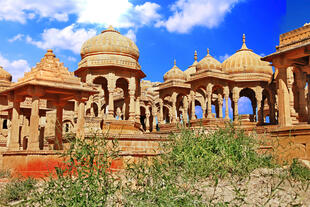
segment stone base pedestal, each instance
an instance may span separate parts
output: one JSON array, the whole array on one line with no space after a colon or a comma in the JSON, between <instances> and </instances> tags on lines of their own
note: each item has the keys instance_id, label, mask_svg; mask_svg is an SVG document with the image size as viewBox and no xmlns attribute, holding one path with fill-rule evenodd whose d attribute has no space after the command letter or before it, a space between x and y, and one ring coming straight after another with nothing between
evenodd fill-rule
<instances>
[{"instance_id":1,"label":"stone base pedestal","mask_svg":"<svg viewBox=\"0 0 310 207\"><path fill-rule=\"evenodd\" d=\"M293 125L295 126L283 127L279 128L272 131L271 132L271 145L272 145L274 149L274 153L277 155L280 160L290 161L294 158L297 158L310 160L310 125Z\"/></svg>"},{"instance_id":2,"label":"stone base pedestal","mask_svg":"<svg viewBox=\"0 0 310 207\"><path fill-rule=\"evenodd\" d=\"M126 134L141 134L143 133L141 129L141 124L137 122L133 121L125 120L105 120L102 125L102 132L105 134L113 135Z\"/></svg>"}]
</instances>

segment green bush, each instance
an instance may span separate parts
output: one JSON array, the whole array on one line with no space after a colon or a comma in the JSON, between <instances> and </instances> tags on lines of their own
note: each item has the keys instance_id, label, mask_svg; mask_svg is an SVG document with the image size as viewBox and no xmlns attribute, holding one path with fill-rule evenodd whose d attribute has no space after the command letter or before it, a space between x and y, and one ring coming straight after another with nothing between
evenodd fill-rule
<instances>
[{"instance_id":1,"label":"green bush","mask_svg":"<svg viewBox=\"0 0 310 207\"><path fill-rule=\"evenodd\" d=\"M302 166L295 158L290 166L289 171L291 176L295 179L302 181L310 181L310 170L307 168L303 166Z\"/></svg>"},{"instance_id":2,"label":"green bush","mask_svg":"<svg viewBox=\"0 0 310 207\"><path fill-rule=\"evenodd\" d=\"M72 143L70 149L66 151L63 155L67 160L63 166L56 169L57 176L56 179L52 177L44 184L42 191L38 191L33 194L31 198L27 201L27 205L40 206L104 206L108 199L112 197L118 188L118 179L111 173L109 168L113 159L118 158L118 152L116 151L117 143L113 142L113 146L109 147L108 143L103 137L94 136L88 139L75 139Z\"/></svg>"},{"instance_id":3,"label":"green bush","mask_svg":"<svg viewBox=\"0 0 310 207\"><path fill-rule=\"evenodd\" d=\"M255 169L262 167L275 167L271 156L256 154L258 144L252 137L245 135L243 131L237 130L231 125L223 129L219 129L213 133L206 135L204 131L196 132L192 130L184 129L178 134L172 134L169 142L163 145L162 150L166 152L160 156L151 160L152 164L148 166L149 160L146 159L136 164L129 165L126 176L127 180L124 192L124 203L129 206L205 206L207 202L202 199L203 195L200 189L195 188L201 179L211 178L216 186L218 179L230 176L244 176L248 175ZM217 204L224 207L227 204Z\"/></svg>"},{"instance_id":4,"label":"green bush","mask_svg":"<svg viewBox=\"0 0 310 207\"><path fill-rule=\"evenodd\" d=\"M27 197L31 191L35 189L36 182L37 181L31 178L29 178L25 180L19 179L15 179L10 182L7 184L5 186L1 191L0 194L1 202L3 205L8 203L10 202L23 200L27 199Z\"/></svg>"}]
</instances>

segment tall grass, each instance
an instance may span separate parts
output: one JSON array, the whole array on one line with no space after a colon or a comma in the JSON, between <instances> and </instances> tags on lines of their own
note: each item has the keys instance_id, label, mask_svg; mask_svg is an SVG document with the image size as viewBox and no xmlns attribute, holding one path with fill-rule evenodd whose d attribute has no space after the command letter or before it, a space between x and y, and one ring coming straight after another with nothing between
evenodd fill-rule
<instances>
[{"instance_id":1,"label":"tall grass","mask_svg":"<svg viewBox=\"0 0 310 207\"><path fill-rule=\"evenodd\" d=\"M203 131L196 132L192 130L184 129L180 133L170 135L170 141L164 144L163 149L166 153L152 160L152 164L148 166L149 160L144 160L139 163L131 165L127 171L127 178L133 182L127 182L125 193L125 203L130 206L204 206L207 204L201 199L203 196L201 189L198 189L199 181L210 177L216 186L219 179L234 176L240 177L249 175L254 169L265 167L276 167L275 163L270 155L257 154L256 151L258 144L253 138L243 133L243 131L235 130L232 125L220 130L207 134Z\"/></svg>"},{"instance_id":2,"label":"tall grass","mask_svg":"<svg viewBox=\"0 0 310 207\"><path fill-rule=\"evenodd\" d=\"M253 172L257 176L265 176L268 181L260 187L265 187L263 201L254 205L270 205L274 198L283 197L279 192L286 192L281 189L286 180L290 186L300 186L301 181L308 183L302 190L308 193L309 182L309 171L297 163L293 163L289 170L277 177L273 175L273 170L279 167L270 155L258 154L256 150L260 143L242 131L236 129L231 124L223 129L219 129L211 133L206 133L202 130L197 131L184 129L179 133L171 134L168 141L162 144L161 149L164 153L156 157L140 158L134 162L127 163L125 171L113 174L110 169L112 160L119 158L117 142L106 141L104 137L95 136L86 140L73 139L70 149L63 154L67 161L63 166L56 169L57 175L56 179L52 177L43 183L41 187L31 195L27 202L22 203L26 206L142 206L233 206L247 205L251 199L249 192L256 194L258 189L249 189L247 185L253 177ZM230 185L223 188L229 188L229 199L220 199L217 189L225 183ZM295 205L300 189L295 193L290 202Z\"/></svg>"},{"instance_id":3,"label":"tall grass","mask_svg":"<svg viewBox=\"0 0 310 207\"><path fill-rule=\"evenodd\" d=\"M118 180L115 175L110 172L111 162L118 157L118 153L116 150L117 143L113 142L109 144L105 139L97 136L94 136L88 139L74 139L69 150L68 150L62 155L67 159L63 166L56 168L56 178L52 177L44 183L41 191L35 192L27 203L28 206L76 206L101 206L105 204L110 197L114 195L118 187Z\"/></svg>"}]
</instances>

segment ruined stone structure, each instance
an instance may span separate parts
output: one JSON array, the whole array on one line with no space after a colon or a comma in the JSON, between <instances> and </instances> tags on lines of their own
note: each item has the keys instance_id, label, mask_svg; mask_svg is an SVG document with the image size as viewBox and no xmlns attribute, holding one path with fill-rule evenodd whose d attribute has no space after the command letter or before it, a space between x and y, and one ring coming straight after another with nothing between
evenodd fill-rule
<instances>
[{"instance_id":1,"label":"ruined stone structure","mask_svg":"<svg viewBox=\"0 0 310 207\"><path fill-rule=\"evenodd\" d=\"M199 61L195 50L193 63L184 71L179 69L175 59L173 67L164 74L162 83L142 80L145 76L138 61L139 51L135 43L111 27L85 42L81 49L81 60L73 74L59 62L52 50L48 51L39 63L15 83L11 82L12 76L0 67L0 148L3 152L0 165L16 169L16 165L27 167L34 160L42 164L54 159L58 150L62 150L68 141L64 137L68 134L74 134L79 138L96 134L109 134L108 138L117 136L120 141L121 151L128 156L154 155L159 141L169 132L177 130L179 125L195 128L203 126L207 129L211 130L220 126L224 126L225 122L233 121L246 130L270 133L274 136L287 136L293 128L299 141L295 143L298 148L296 156L310 158L310 147L308 135L310 131L310 98L309 94L310 70L309 64L310 48L310 24L282 35L276 52L263 58L247 47L244 34L240 49L222 63L212 57L208 48L206 56ZM253 114L239 114L238 102L241 97L250 98ZM201 109L202 117L197 117L197 106ZM229 107L233 109L232 121L229 115ZM19 161L12 165L12 159ZM269 62L275 67L275 73L272 67Z\"/></svg>"}]
</instances>

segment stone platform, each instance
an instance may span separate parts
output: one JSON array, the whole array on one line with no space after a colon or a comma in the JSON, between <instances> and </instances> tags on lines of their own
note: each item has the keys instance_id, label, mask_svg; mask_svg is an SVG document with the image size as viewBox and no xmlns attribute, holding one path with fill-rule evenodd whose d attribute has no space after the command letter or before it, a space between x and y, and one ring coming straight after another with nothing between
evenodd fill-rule
<instances>
[{"instance_id":1,"label":"stone platform","mask_svg":"<svg viewBox=\"0 0 310 207\"><path fill-rule=\"evenodd\" d=\"M5 151L0 153L0 169L10 169L14 176L21 176L38 178L41 177L46 177L50 175L55 175L55 167L61 167L63 162L65 158L60 156L64 151L42 150L33 151L23 150L18 151ZM159 133L161 134L132 134L110 135L107 136L108 144L112 144L112 140L117 140L118 144L118 149L120 157L112 161L110 168L111 170L116 171L124 168L125 165L129 163L134 162L142 157L156 156L163 152L160 149L160 143L167 141L167 134Z\"/></svg>"}]
</instances>

